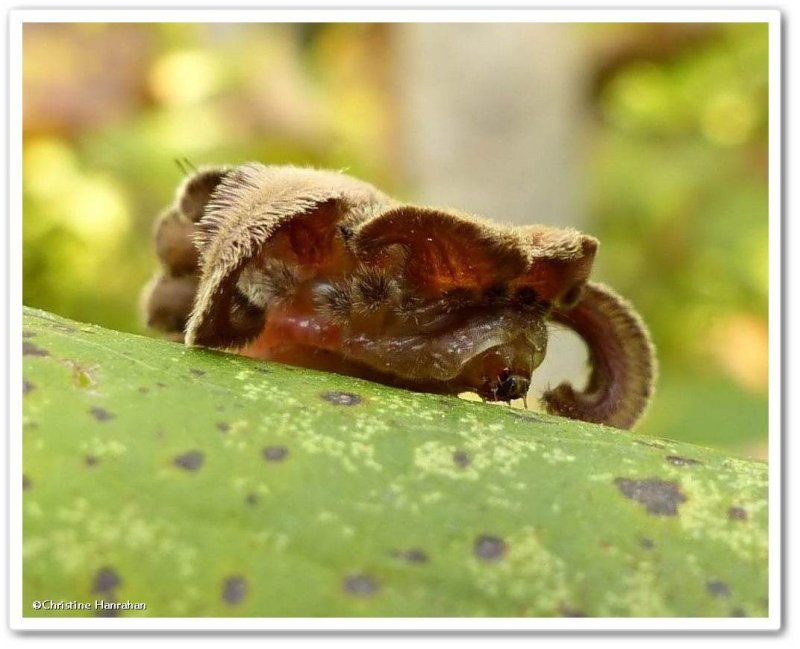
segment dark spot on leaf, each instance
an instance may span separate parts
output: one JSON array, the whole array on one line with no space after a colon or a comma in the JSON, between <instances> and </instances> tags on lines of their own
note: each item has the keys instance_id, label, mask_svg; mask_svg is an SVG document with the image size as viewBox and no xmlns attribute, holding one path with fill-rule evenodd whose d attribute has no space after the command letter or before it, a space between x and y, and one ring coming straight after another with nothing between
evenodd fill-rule
<instances>
[{"instance_id":1,"label":"dark spot on leaf","mask_svg":"<svg viewBox=\"0 0 800 649\"><path fill-rule=\"evenodd\" d=\"M23 341L23 355L28 356L36 356L45 357L51 355L48 351L33 344L27 341Z\"/></svg>"},{"instance_id":2,"label":"dark spot on leaf","mask_svg":"<svg viewBox=\"0 0 800 649\"><path fill-rule=\"evenodd\" d=\"M272 462L276 462L284 460L288 454L288 449L284 446L268 446L263 449L262 454L265 460Z\"/></svg>"},{"instance_id":3,"label":"dark spot on leaf","mask_svg":"<svg viewBox=\"0 0 800 649\"><path fill-rule=\"evenodd\" d=\"M671 455L666 457L666 461L676 466L688 466L692 465L703 464L698 460Z\"/></svg>"},{"instance_id":4,"label":"dark spot on leaf","mask_svg":"<svg viewBox=\"0 0 800 649\"><path fill-rule=\"evenodd\" d=\"M168 386L162 382L156 382L156 386L160 388L164 388Z\"/></svg>"},{"instance_id":5,"label":"dark spot on leaf","mask_svg":"<svg viewBox=\"0 0 800 649\"><path fill-rule=\"evenodd\" d=\"M733 608L731 612L731 616L734 617L747 617L747 615L745 611L741 608Z\"/></svg>"},{"instance_id":6,"label":"dark spot on leaf","mask_svg":"<svg viewBox=\"0 0 800 649\"><path fill-rule=\"evenodd\" d=\"M36 332L29 330L23 330L22 335L23 338L32 338L36 336Z\"/></svg>"},{"instance_id":7,"label":"dark spot on leaf","mask_svg":"<svg viewBox=\"0 0 800 649\"><path fill-rule=\"evenodd\" d=\"M679 505L688 499L681 491L678 483L673 481L666 481L655 478L645 479L638 479L616 478L615 483L623 495L646 506L648 513L655 515L667 515L672 516L677 515Z\"/></svg>"},{"instance_id":8,"label":"dark spot on leaf","mask_svg":"<svg viewBox=\"0 0 800 649\"><path fill-rule=\"evenodd\" d=\"M174 458L173 463L178 467L190 471L197 471L202 465L204 461L204 456L202 452L196 450L192 450Z\"/></svg>"},{"instance_id":9,"label":"dark spot on leaf","mask_svg":"<svg viewBox=\"0 0 800 649\"><path fill-rule=\"evenodd\" d=\"M97 456L91 455L87 455L84 459L86 465L92 467L90 466L95 466L99 463L99 459Z\"/></svg>"},{"instance_id":10,"label":"dark spot on leaf","mask_svg":"<svg viewBox=\"0 0 800 649\"><path fill-rule=\"evenodd\" d=\"M459 450L453 453L453 460L455 464L461 468L465 468L469 466L471 462L469 455L463 451Z\"/></svg>"},{"instance_id":11,"label":"dark spot on leaf","mask_svg":"<svg viewBox=\"0 0 800 649\"><path fill-rule=\"evenodd\" d=\"M35 389L35 387L31 382L27 380L23 380L23 394L28 394Z\"/></svg>"},{"instance_id":12,"label":"dark spot on leaf","mask_svg":"<svg viewBox=\"0 0 800 649\"><path fill-rule=\"evenodd\" d=\"M730 594L730 590L729 586L725 583L721 581L717 580L709 580L706 585L708 591L712 596L717 597L728 597Z\"/></svg>"},{"instance_id":13,"label":"dark spot on leaf","mask_svg":"<svg viewBox=\"0 0 800 649\"><path fill-rule=\"evenodd\" d=\"M145 394L149 393L149 388L142 386L138 388L138 391L143 394Z\"/></svg>"},{"instance_id":14,"label":"dark spot on leaf","mask_svg":"<svg viewBox=\"0 0 800 649\"><path fill-rule=\"evenodd\" d=\"M239 604L245 596L247 592L247 583L244 577L237 575L226 578L223 583L222 594L223 601L231 605Z\"/></svg>"},{"instance_id":15,"label":"dark spot on leaf","mask_svg":"<svg viewBox=\"0 0 800 649\"><path fill-rule=\"evenodd\" d=\"M561 616L566 617L589 617L584 611L575 608L567 604L562 604L559 608L559 612Z\"/></svg>"},{"instance_id":16,"label":"dark spot on leaf","mask_svg":"<svg viewBox=\"0 0 800 649\"><path fill-rule=\"evenodd\" d=\"M226 422L217 422L216 426L219 431L224 432L228 432L230 429L230 425Z\"/></svg>"},{"instance_id":17,"label":"dark spot on leaf","mask_svg":"<svg viewBox=\"0 0 800 649\"><path fill-rule=\"evenodd\" d=\"M647 537L642 537L640 540L640 544L642 548L647 549L652 549L655 545L654 541L651 539Z\"/></svg>"},{"instance_id":18,"label":"dark spot on leaf","mask_svg":"<svg viewBox=\"0 0 800 649\"><path fill-rule=\"evenodd\" d=\"M427 563L429 560L427 553L421 549L417 548L412 548L407 550L396 550L391 553L393 557L410 563L419 564Z\"/></svg>"},{"instance_id":19,"label":"dark spot on leaf","mask_svg":"<svg viewBox=\"0 0 800 649\"><path fill-rule=\"evenodd\" d=\"M322 394L321 397L325 400L335 405L350 406L354 406L362 402L361 397L355 394L337 391L329 391Z\"/></svg>"},{"instance_id":20,"label":"dark spot on leaf","mask_svg":"<svg viewBox=\"0 0 800 649\"><path fill-rule=\"evenodd\" d=\"M747 511L743 508L738 506L731 506L728 511L728 518L731 520L744 521L748 520L748 515Z\"/></svg>"},{"instance_id":21,"label":"dark spot on leaf","mask_svg":"<svg viewBox=\"0 0 800 649\"><path fill-rule=\"evenodd\" d=\"M507 546L505 542L502 538L490 535L481 535L475 540L474 547L474 552L477 557L486 561L496 561L502 558L506 552Z\"/></svg>"},{"instance_id":22,"label":"dark spot on leaf","mask_svg":"<svg viewBox=\"0 0 800 649\"><path fill-rule=\"evenodd\" d=\"M259 499L257 494L251 492L246 495L245 500L246 504L250 505L254 505L257 504Z\"/></svg>"},{"instance_id":23,"label":"dark spot on leaf","mask_svg":"<svg viewBox=\"0 0 800 649\"><path fill-rule=\"evenodd\" d=\"M31 480L28 476L24 475L22 477L22 488L23 490L27 490L31 488L32 486L32 482Z\"/></svg>"},{"instance_id":24,"label":"dark spot on leaf","mask_svg":"<svg viewBox=\"0 0 800 649\"><path fill-rule=\"evenodd\" d=\"M91 592L102 595L109 595L115 588L121 584L121 580L117 573L112 568L104 567L97 571L95 575Z\"/></svg>"},{"instance_id":25,"label":"dark spot on leaf","mask_svg":"<svg viewBox=\"0 0 800 649\"><path fill-rule=\"evenodd\" d=\"M343 586L346 593L358 596L369 596L378 591L380 587L373 578L367 575L357 574L359 575L351 575L346 577Z\"/></svg>"},{"instance_id":26,"label":"dark spot on leaf","mask_svg":"<svg viewBox=\"0 0 800 649\"><path fill-rule=\"evenodd\" d=\"M90 409L92 416L99 421L107 421L113 419L115 415L104 409L105 408L95 406Z\"/></svg>"},{"instance_id":27,"label":"dark spot on leaf","mask_svg":"<svg viewBox=\"0 0 800 649\"><path fill-rule=\"evenodd\" d=\"M205 376L206 372L202 370L194 368L190 368L189 371L193 376L200 377Z\"/></svg>"}]
</instances>

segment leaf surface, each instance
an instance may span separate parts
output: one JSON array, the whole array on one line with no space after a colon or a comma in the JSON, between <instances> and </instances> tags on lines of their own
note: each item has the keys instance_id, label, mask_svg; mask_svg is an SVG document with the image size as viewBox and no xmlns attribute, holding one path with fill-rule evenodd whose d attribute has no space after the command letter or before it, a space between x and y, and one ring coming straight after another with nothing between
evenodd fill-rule
<instances>
[{"instance_id":1,"label":"leaf surface","mask_svg":"<svg viewBox=\"0 0 800 649\"><path fill-rule=\"evenodd\" d=\"M77 323L29 308L24 311L23 615L274 616L767 616L767 465L703 448L537 413L400 390L352 378L257 361ZM32 600L145 602L146 610L32 610Z\"/></svg>"}]
</instances>

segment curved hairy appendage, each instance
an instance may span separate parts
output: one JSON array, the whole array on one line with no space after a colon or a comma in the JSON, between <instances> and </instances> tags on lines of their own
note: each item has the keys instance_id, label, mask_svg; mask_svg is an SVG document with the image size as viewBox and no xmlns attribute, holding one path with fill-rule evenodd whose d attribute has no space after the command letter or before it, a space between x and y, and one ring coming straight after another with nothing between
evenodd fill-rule
<instances>
[{"instance_id":1,"label":"curved hairy appendage","mask_svg":"<svg viewBox=\"0 0 800 649\"><path fill-rule=\"evenodd\" d=\"M543 395L543 402L549 412L583 420L623 428L631 428L642 416L652 395L657 371L654 349L644 323L630 304L607 287L599 284L588 283L581 301L568 312L554 311L551 319L572 329L582 337L589 347L591 368L591 373L586 390L579 392L566 382Z\"/></svg>"}]
</instances>

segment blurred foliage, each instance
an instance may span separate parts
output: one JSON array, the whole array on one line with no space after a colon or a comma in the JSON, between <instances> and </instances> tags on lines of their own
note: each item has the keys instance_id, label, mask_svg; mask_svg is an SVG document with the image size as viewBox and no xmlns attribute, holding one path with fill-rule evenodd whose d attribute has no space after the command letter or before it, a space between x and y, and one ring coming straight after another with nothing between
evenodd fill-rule
<instances>
[{"instance_id":1,"label":"blurred foliage","mask_svg":"<svg viewBox=\"0 0 800 649\"><path fill-rule=\"evenodd\" d=\"M308 25L179 24L27 24L24 33L24 188L23 267L24 303L124 331L143 331L137 308L139 290L156 268L150 237L154 217L167 204L182 175L173 160L184 157L196 164L253 160L343 168L392 192L404 186L391 84L391 26L350 24ZM585 26L579 33L594 50L586 61L593 71L592 105L595 110L587 178L591 197L589 230L603 241L596 274L633 300L654 332L662 367L660 391L643 431L764 456L767 427L768 192L767 187L768 38L766 25L626 25Z\"/></svg>"},{"instance_id":2,"label":"blurred foliage","mask_svg":"<svg viewBox=\"0 0 800 649\"><path fill-rule=\"evenodd\" d=\"M768 365L768 34L766 25L685 26L689 37L672 26L610 27L614 42L629 42L627 55L617 50L612 58L618 63L597 92L598 126L593 138L589 178L592 200L592 230L603 243L597 271L640 308L656 340L662 365L661 389L644 428L662 436L739 449L762 456L766 453ZM645 37L637 52L637 41L620 38L620 31L637 31ZM679 39L679 48L669 47L670 40Z\"/></svg>"}]
</instances>

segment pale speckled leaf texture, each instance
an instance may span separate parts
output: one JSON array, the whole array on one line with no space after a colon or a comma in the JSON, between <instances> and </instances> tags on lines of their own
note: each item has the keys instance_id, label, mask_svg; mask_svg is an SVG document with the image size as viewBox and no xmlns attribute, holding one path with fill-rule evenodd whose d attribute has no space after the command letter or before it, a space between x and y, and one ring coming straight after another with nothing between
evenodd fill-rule
<instances>
[{"instance_id":1,"label":"pale speckled leaf texture","mask_svg":"<svg viewBox=\"0 0 800 649\"><path fill-rule=\"evenodd\" d=\"M32 600L146 602L147 609L111 611L128 616L767 616L767 465L699 447L525 411L394 389L365 381L252 360L80 324L28 308L24 312L23 615L98 615L105 611L33 611Z\"/></svg>"}]
</instances>

